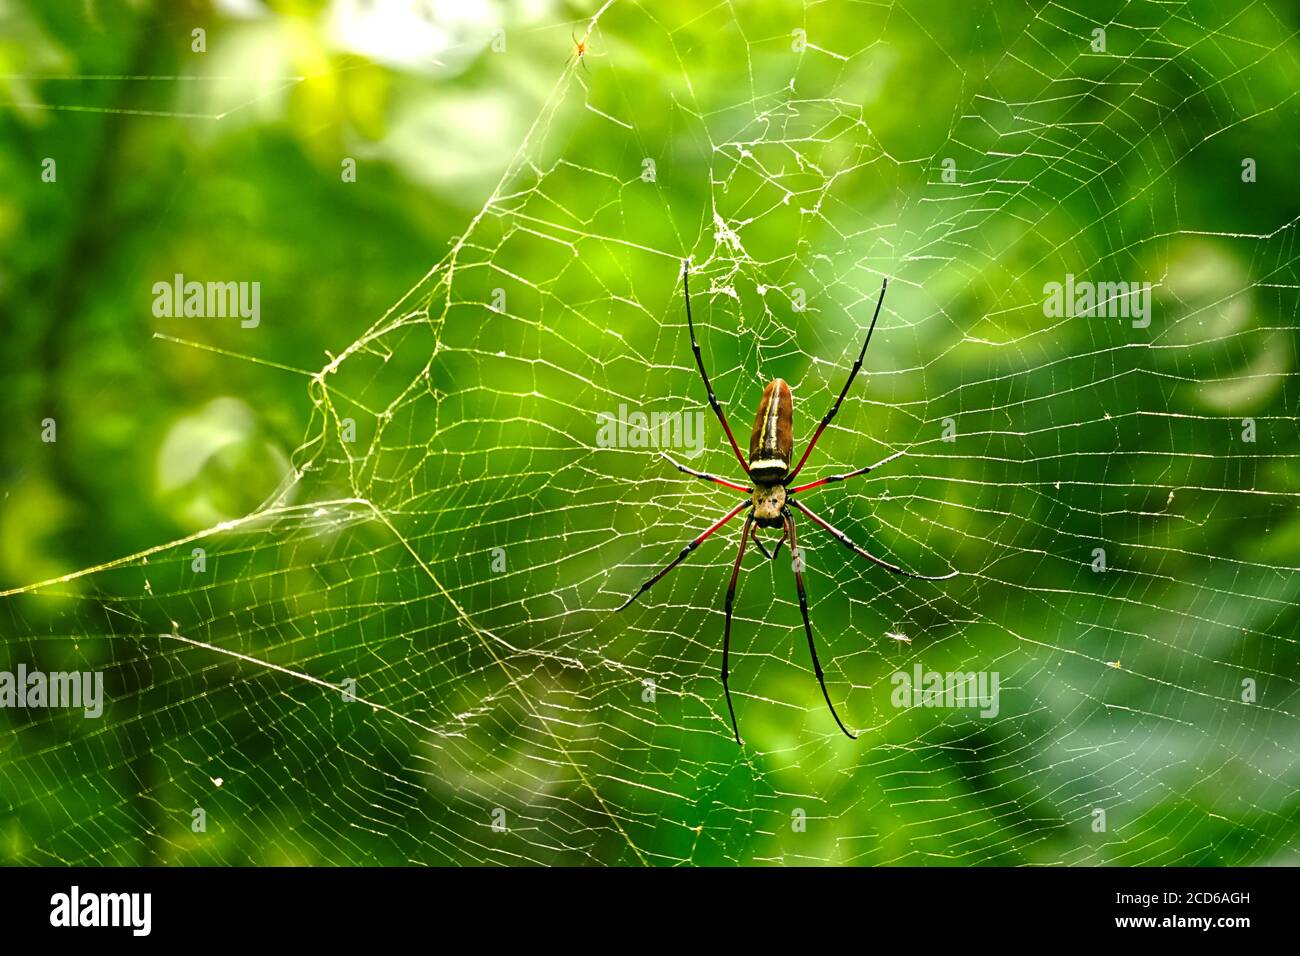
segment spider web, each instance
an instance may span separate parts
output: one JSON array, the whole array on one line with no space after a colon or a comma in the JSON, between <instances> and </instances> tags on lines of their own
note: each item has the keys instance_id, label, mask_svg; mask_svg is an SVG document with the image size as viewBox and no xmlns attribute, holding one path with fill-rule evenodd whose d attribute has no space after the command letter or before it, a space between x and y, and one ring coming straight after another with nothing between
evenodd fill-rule
<instances>
[{"instance_id":1,"label":"spider web","mask_svg":"<svg viewBox=\"0 0 1300 956\"><path fill-rule=\"evenodd\" d=\"M108 669L108 710L102 722L5 716L4 802L13 858L33 862L607 863L1176 864L1294 862L1298 773L1295 538L1297 213L1240 179L1241 160L1294 141L1296 30L1268 7L1141 3L936 11L889 3L778 10L716 6L698 14L613 4L591 20L590 62L565 67L499 185L431 273L308 382L314 411L287 485L254 514L136 556L8 593L2 613L10 657ZM811 615L832 700L860 740L847 741L832 723L812 673L788 561L744 563L732 639L732 689L745 747L733 743L719 677L725 583L741 530L736 520L625 612L612 610L736 499L677 472L651 448L599 446L597 412L706 412L707 443L690 465L735 479L738 468L707 407L689 347L678 270L691 256L696 322L709 375L737 436L745 435L765 381L780 375L793 386L797 450L838 392L862 342L882 276L891 286L864 369L804 472L809 480L907 452L875 474L808 493L807 504L878 555L924 573L962 572L938 584L895 577L854 557L802 519ZM1043 284L1069 275L1153 283L1151 326L1097 317L1045 318ZM924 669L1000 674L999 712L892 707L890 675ZM69 593L79 600L48 632L27 627L27 602ZM592 165L583 145L596 137L622 145L621 163ZM1199 201L1216 190L1242 190L1233 216ZM190 831L192 807L209 814L209 833ZM205 573L190 570L194 546L210 555Z\"/></svg>"}]
</instances>

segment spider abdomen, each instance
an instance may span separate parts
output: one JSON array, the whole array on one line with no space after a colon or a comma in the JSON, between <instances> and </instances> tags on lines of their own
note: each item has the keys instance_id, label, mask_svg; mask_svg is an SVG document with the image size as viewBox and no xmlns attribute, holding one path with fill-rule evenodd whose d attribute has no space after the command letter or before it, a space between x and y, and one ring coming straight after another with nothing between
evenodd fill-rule
<instances>
[{"instance_id":1,"label":"spider abdomen","mask_svg":"<svg viewBox=\"0 0 1300 956\"><path fill-rule=\"evenodd\" d=\"M758 484L777 484L785 478L789 470L793 448L792 431L792 396L790 388L784 380L776 378L766 386L757 412L749 448L749 466L751 478Z\"/></svg>"}]
</instances>

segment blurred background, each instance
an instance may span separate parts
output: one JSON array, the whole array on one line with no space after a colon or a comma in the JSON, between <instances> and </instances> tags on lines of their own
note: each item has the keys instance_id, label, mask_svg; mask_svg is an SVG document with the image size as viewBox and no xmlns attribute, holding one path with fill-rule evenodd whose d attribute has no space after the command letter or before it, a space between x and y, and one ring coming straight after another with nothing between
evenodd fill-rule
<instances>
[{"instance_id":1,"label":"blurred background","mask_svg":"<svg viewBox=\"0 0 1300 956\"><path fill-rule=\"evenodd\" d=\"M0 861L51 864L1296 864L1300 817L1296 360L1300 19L1293 4L1152 3L594 4L549 2L0 0L0 669L103 670L106 713L0 709ZM741 444L767 379L791 382L799 449L844 382L886 276L891 286L863 371L804 474L815 478L909 451L877 474L809 493L808 505L880 556L953 581L924 583L886 575L801 521L813 622L832 700L859 740L838 733L812 674L788 563L748 559L740 575L730 666L744 748L732 741L719 675L724 590L741 527L733 522L627 611L612 611L735 499L677 472L651 447L601 446L598 413L706 414L705 450L669 449L698 469L738 477L693 365L681 301L680 262L688 255L702 355ZM998 672L1000 712L893 707L891 674L925 670ZM1152 283L1151 323L1044 312L1045 285L1065 278ZM186 280L259 283L260 320L156 314L154 284Z\"/></svg>"}]
</instances>

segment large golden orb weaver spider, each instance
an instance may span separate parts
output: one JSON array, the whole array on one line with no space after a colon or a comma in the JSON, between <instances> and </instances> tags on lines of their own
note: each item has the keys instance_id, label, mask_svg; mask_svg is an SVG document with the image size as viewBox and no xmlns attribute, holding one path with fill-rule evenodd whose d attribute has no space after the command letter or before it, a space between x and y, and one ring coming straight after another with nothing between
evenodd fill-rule
<instances>
[{"instance_id":1,"label":"large golden orb weaver spider","mask_svg":"<svg viewBox=\"0 0 1300 956\"><path fill-rule=\"evenodd\" d=\"M693 325L689 291L690 261L684 261L682 275L689 332L695 360L711 405L752 487L685 467L664 453L664 457L684 473L743 493L748 496L687 544L674 560L648 580L617 611L625 609L691 554L704 541L748 508L726 595L721 676L736 743L741 743L729 686L729 649L733 605L740 566L750 539L768 560L774 560L788 538L798 598L814 671L832 717L846 737L856 739L840 719L830 699L814 641L797 542L793 506L854 553L895 574L922 580L940 581L955 577L958 571L936 576L913 573L871 554L804 505L795 495L867 473L905 454L901 450L872 465L791 487L821 436L838 411L862 364L882 306L888 282L884 279L865 342L841 392L822 419L793 471L788 467L793 457L792 419L793 399L787 382L775 378L765 387L751 434L748 460L741 452L707 376ZM771 554L758 538L757 528L782 528L782 534Z\"/></svg>"}]
</instances>

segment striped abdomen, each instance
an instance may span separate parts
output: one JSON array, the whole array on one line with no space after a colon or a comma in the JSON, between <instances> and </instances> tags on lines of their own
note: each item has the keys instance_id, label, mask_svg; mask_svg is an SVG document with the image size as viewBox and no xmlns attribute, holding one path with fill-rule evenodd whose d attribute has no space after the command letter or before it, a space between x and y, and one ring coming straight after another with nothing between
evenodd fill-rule
<instances>
[{"instance_id":1,"label":"striped abdomen","mask_svg":"<svg viewBox=\"0 0 1300 956\"><path fill-rule=\"evenodd\" d=\"M792 430L792 395L788 385L783 379L775 379L766 386L757 414L750 442L749 457L750 473L755 483L779 483L789 471L793 449Z\"/></svg>"}]
</instances>

